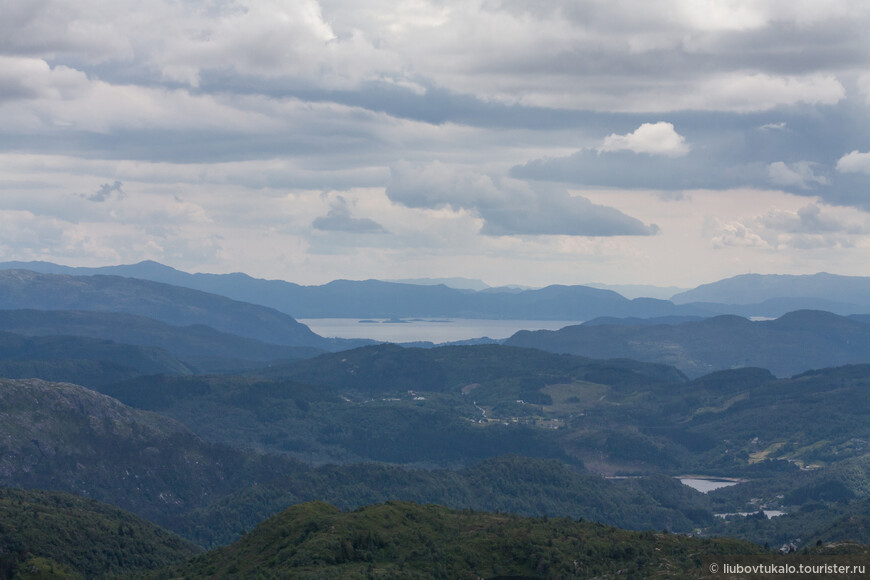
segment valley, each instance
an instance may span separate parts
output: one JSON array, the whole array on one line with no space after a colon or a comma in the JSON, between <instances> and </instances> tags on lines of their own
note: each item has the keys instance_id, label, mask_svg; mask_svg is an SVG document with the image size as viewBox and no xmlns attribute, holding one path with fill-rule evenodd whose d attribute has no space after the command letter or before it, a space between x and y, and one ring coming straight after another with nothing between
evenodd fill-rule
<instances>
[{"instance_id":1,"label":"valley","mask_svg":"<svg viewBox=\"0 0 870 580\"><path fill-rule=\"evenodd\" d=\"M146 317L136 301L136 281L98 281L115 293L115 306L90 311L83 298L67 299L77 310L50 309L37 301L55 281L66 289L75 279L15 274L16 295L28 297L27 307L0 311L0 367L8 378L0 379L0 483L8 493L71 493L131 511L202 549L218 550L179 566L194 577L243 568L235 550L252 550L248 534L277 525L289 533L298 518L342 518L359 510L405 518L429 503L460 512L430 511L440 530L450 518L472 518L471 528L547 526L546 517L600 523L644 534L666 530L706 542L725 537L744 540L714 548L756 554L792 542L807 550L847 542L853 554L866 553L870 479L870 362L860 359L866 329L861 318L805 311L768 322L726 319L649 321L603 319L555 331L519 332L503 344L403 345L321 338L272 343L250 335L253 306L237 305L222 315L223 331L203 325L218 297L184 306L201 320ZM358 573L355 562L380 562L391 571L415 569L413 549L389 539L365 549L349 527L349 547L293 561L294 575L313 574L331 561L335 574ZM76 571L80 561L27 540L34 547L8 561L8 571L24 565ZM686 353L712 370L677 364L648 347L677 340L688 335ZM727 348L710 358L718 341L732 349L738 342L773 369L729 363ZM679 479L726 480L698 491ZM492 574L529 569L477 563ZM566 557L557 550L542 558L557 570ZM645 558L644 566L685 566L689 563ZM296 328L281 315L263 311L266 321ZM148 286L150 303L167 302L158 286ZM823 357L848 364L803 369ZM87 299L96 304L102 291L90 279ZM143 570L173 563L169 556L143 565ZM431 549L453 551L439 535ZM630 540L638 546L657 539L643 534ZM170 287L166 297L194 296ZM283 568L278 555L261 566ZM9 532L7 541L21 541L23 531ZM566 336L574 352L555 346ZM591 570L602 564L592 556L584 565ZM529 348L530 337L540 337L540 348ZM276 523L257 525L287 510ZM619 350L620 339L637 350Z\"/></svg>"}]
</instances>

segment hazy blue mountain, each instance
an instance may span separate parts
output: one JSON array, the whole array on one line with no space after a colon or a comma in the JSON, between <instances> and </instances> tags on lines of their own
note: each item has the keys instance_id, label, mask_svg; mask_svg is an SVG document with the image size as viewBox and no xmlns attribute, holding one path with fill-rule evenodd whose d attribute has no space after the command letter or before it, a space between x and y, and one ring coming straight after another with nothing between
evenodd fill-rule
<instances>
[{"instance_id":1,"label":"hazy blue mountain","mask_svg":"<svg viewBox=\"0 0 870 580\"><path fill-rule=\"evenodd\" d=\"M771 298L759 303L751 304L727 304L703 302L694 302L682 306L695 308L707 312L709 316L729 314L749 318L777 318L787 313L799 310L821 310L844 316L870 311L870 306L865 306L834 301L821 298Z\"/></svg>"},{"instance_id":2,"label":"hazy blue mountain","mask_svg":"<svg viewBox=\"0 0 870 580\"><path fill-rule=\"evenodd\" d=\"M206 325L223 332L281 345L336 349L360 343L338 341L322 338L288 315L267 307L233 300L226 297L168 284L120 276L43 274L27 270L2 270L0 274L0 303L7 309L63 310L83 310L132 314L155 319L175 326Z\"/></svg>"},{"instance_id":3,"label":"hazy blue mountain","mask_svg":"<svg viewBox=\"0 0 870 580\"><path fill-rule=\"evenodd\" d=\"M428 285L366 280L362 281L338 280L319 286L305 286L285 281L256 279L245 274L189 274L148 260L137 264L91 268L74 268L43 262L0 262L0 269L23 268L41 272L79 276L110 275L154 281L215 294L240 301L269 307L296 318L404 318L415 317L572 320L582 321L602 317L620 318L707 317L726 315L775 318L796 310L823 310L842 315L870 313L870 278L818 274L811 276L748 275L735 277L677 294L670 301L654 297L627 298L611 289L555 285L537 289L507 287L476 290L450 288L445 284ZM212 324L216 329L280 344L287 344L273 337L245 333ZM631 296L643 293L644 286L618 287ZM334 347L305 343L327 349ZM663 296L660 289L652 293Z\"/></svg>"},{"instance_id":4,"label":"hazy blue mountain","mask_svg":"<svg viewBox=\"0 0 870 580\"><path fill-rule=\"evenodd\" d=\"M150 261L137 264L96 268L73 268L42 262L8 262L0 265L0 269L23 268L41 272L81 276L100 274L138 278L194 289L276 309L297 318L328 318L335 317L358 318L446 317L467 318L581 320L602 316L635 317L667 316L676 314L705 315L705 311L690 307L677 307L668 301L645 298L629 300L615 292L583 286L551 286L539 289L490 288L479 291L460 290L442 285L419 285L369 280L361 281L337 280L321 286L303 286L285 281L256 279L244 274L190 274ZM256 336L262 340L277 341ZM212 324L220 330L228 330Z\"/></svg>"},{"instance_id":5,"label":"hazy blue mountain","mask_svg":"<svg viewBox=\"0 0 870 580\"><path fill-rule=\"evenodd\" d=\"M433 285L444 285L451 288L462 290L473 290L478 291L490 288L491 287L481 280L460 277L440 278L430 278L425 278L397 279L382 280L386 282L405 284L424 285L430 286Z\"/></svg>"},{"instance_id":6,"label":"hazy blue mountain","mask_svg":"<svg viewBox=\"0 0 870 580\"><path fill-rule=\"evenodd\" d=\"M867 312L870 307L870 277L843 276L824 273L818 273L813 275L775 275L745 274L703 285L691 290L674 295L671 299L675 304L702 303L713 303L743 305L752 305L775 299L813 299L827 301L831 304L837 303L843 308L859 308L843 314ZM813 306L805 302L801 307L810 307L829 310L829 308L821 305Z\"/></svg>"},{"instance_id":7,"label":"hazy blue mountain","mask_svg":"<svg viewBox=\"0 0 870 580\"><path fill-rule=\"evenodd\" d=\"M630 299L644 297L662 299L670 299L672 295L690 290L687 288L672 286L663 287L659 286L639 284L617 284L587 283L586 286L603 289L612 290Z\"/></svg>"},{"instance_id":8,"label":"hazy blue mountain","mask_svg":"<svg viewBox=\"0 0 870 580\"><path fill-rule=\"evenodd\" d=\"M788 376L816 368L870 362L870 324L826 312L804 310L791 313L772 321L753 321L735 316L719 316L699 321L649 326L617 324L570 326L557 331L521 331L506 340L504 344L597 358L625 358L673 365L694 378L717 370L742 367L763 367L780 376Z\"/></svg>"},{"instance_id":9,"label":"hazy blue mountain","mask_svg":"<svg viewBox=\"0 0 870 580\"><path fill-rule=\"evenodd\" d=\"M325 351L311 347L298 347L278 345L221 332L205 325L175 326L149 318L130 314L107 312L26 309L22 310L0 310L0 330L27 336L75 336L106 340L122 344L162 348L202 372L211 372L242 369L259 366L268 361L286 361L314 356Z\"/></svg>"},{"instance_id":10,"label":"hazy blue mountain","mask_svg":"<svg viewBox=\"0 0 870 580\"><path fill-rule=\"evenodd\" d=\"M544 289L506 292L490 290L478 292L458 290L441 285L431 286L392 283L373 280L359 281L337 280L321 286L307 287L285 286L283 294L269 305L300 318L337 317L356 318L450 317L465 318L582 320L605 314L616 316L660 316L672 314L680 310L669 302L645 299L630 301L614 292L579 286L551 286ZM263 303L272 299L260 294L259 300Z\"/></svg>"},{"instance_id":11,"label":"hazy blue mountain","mask_svg":"<svg viewBox=\"0 0 870 580\"><path fill-rule=\"evenodd\" d=\"M599 317L584 322L583 326L619 325L632 326L674 325L689 322L704 320L707 317L691 316L667 316L665 317L642 318L632 317L627 318L605 317Z\"/></svg>"}]
</instances>

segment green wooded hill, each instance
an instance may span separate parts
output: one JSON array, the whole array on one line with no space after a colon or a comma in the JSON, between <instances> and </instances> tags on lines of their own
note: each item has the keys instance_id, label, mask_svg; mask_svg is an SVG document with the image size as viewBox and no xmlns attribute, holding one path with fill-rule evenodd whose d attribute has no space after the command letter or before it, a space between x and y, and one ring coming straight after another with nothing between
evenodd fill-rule
<instances>
[{"instance_id":1,"label":"green wooded hill","mask_svg":"<svg viewBox=\"0 0 870 580\"><path fill-rule=\"evenodd\" d=\"M669 479L652 490L635 482L613 482L554 460L537 460L518 456L498 458L460 470L415 470L393 465L362 464L309 467L281 456L266 456L203 442L178 423L155 414L126 407L115 400L78 386L32 380L22 381L0 380L0 407L5 415L0 427L0 485L72 491L118 505L164 525L206 547L229 542L264 519L293 504L322 498L348 509L393 499L441 503L456 507L509 511L530 515L561 514L590 518L637 529L662 528L687 531L712 521L707 498Z\"/></svg>"},{"instance_id":2,"label":"green wooded hill","mask_svg":"<svg viewBox=\"0 0 870 580\"><path fill-rule=\"evenodd\" d=\"M222 296L161 283L116 276L72 276L38 273L26 270L0 270L0 302L6 309L79 310L133 314L180 326L203 324L227 333L281 345L314 347L326 350L343 348L343 342L321 337L288 315L267 307L236 301Z\"/></svg>"},{"instance_id":3,"label":"green wooded hill","mask_svg":"<svg viewBox=\"0 0 870 580\"><path fill-rule=\"evenodd\" d=\"M767 544L776 547L798 540L801 546L814 546L818 541L824 544L848 542L870 545L870 503L866 500L859 500L846 503L834 502L814 502L806 504L799 509L785 515L768 518L763 513L755 512L747 516L737 515L717 518L712 525L706 528L705 533L715 536L739 538L754 542L760 545Z\"/></svg>"},{"instance_id":4,"label":"green wooded hill","mask_svg":"<svg viewBox=\"0 0 870 580\"><path fill-rule=\"evenodd\" d=\"M815 310L802 310L788 313L773 321L754 321L731 315L675 324L647 325L600 324L571 326L555 331L520 331L504 342L509 345L597 358L624 358L672 365L693 378L715 371L741 367L764 367L781 378L813 369L859 363L870 363L870 325L855 319Z\"/></svg>"},{"instance_id":5,"label":"green wooded hill","mask_svg":"<svg viewBox=\"0 0 870 580\"><path fill-rule=\"evenodd\" d=\"M301 469L299 464L287 458L260 456L204 442L179 423L159 415L130 408L113 399L79 386L41 381L0 379L0 408L3 414L0 423L0 485L76 492L129 510L158 523L163 523L193 508L206 505L215 499L246 486L273 479Z\"/></svg>"},{"instance_id":6,"label":"green wooded hill","mask_svg":"<svg viewBox=\"0 0 870 580\"><path fill-rule=\"evenodd\" d=\"M719 489L708 494L713 511L718 513L739 512L755 512L760 509L783 509L792 514L805 510L816 511L821 506L837 506L841 508L850 504L870 501L870 454L865 454L843 460L820 469L760 473L755 477L738 485ZM796 534L796 537L806 537L807 534ZM860 538L841 538L861 541Z\"/></svg>"},{"instance_id":7,"label":"green wooded hill","mask_svg":"<svg viewBox=\"0 0 870 580\"><path fill-rule=\"evenodd\" d=\"M317 357L239 377L144 377L100 388L104 392L130 405L163 413L179 420L205 439L298 456L314 462L379 461L408 464L455 466L509 453L587 463L603 473L690 472L737 476L781 459L802 466L821 466L863 455L870 435L870 365L856 365L813 371L788 379L778 379L763 369L746 368L713 373L689 382L673 367L625 360L603 361L496 345L409 349L380 345Z\"/></svg>"},{"instance_id":8,"label":"green wooded hill","mask_svg":"<svg viewBox=\"0 0 870 580\"><path fill-rule=\"evenodd\" d=\"M113 312L46 310L23 309L19 310L0 310L0 331L35 337L65 336L70 337L82 337L126 345L159 348L169 353L197 372L222 372L259 367L268 362L277 361L285 362L320 355L324 350L311 347L297 347L272 344L219 331L204 325L177 326L142 316ZM172 368L158 369L153 368L139 374L185 374L190 371L174 373ZM112 352L106 350L101 353L102 359L112 363L119 364ZM75 350L67 347L66 358L73 358ZM92 383L81 382L72 377L66 380L87 386ZM0 355L11 356L5 352L7 348L3 343L0 347ZM39 376L48 380L56 380L56 377ZM75 344L72 338L67 338L68 344ZM0 376L14 377L0 373Z\"/></svg>"},{"instance_id":9,"label":"green wooded hill","mask_svg":"<svg viewBox=\"0 0 870 580\"><path fill-rule=\"evenodd\" d=\"M762 506L750 502L757 497L793 512L813 503L830 505L866 499L870 469L867 459L870 368L860 365L821 370L782 380L759 368L722 371L689 382L674 368L630 361L601 361L502 346L454 347L426 350L385 345L325 356L270 370L275 376L148 376L110 386L121 399L190 423L193 433L174 420L133 408L84 388L35 380L0 380L0 484L75 491L130 509L206 545L229 541L258 521L294 503L324 498L346 509L393 499L441 503L453 507L594 518L629 527L683 530L708 527L712 512L753 511ZM746 477L752 481L706 496L688 492L667 477L605 481L581 470L582 463L597 471L627 471L636 475L698 473ZM310 468L288 458L292 454L347 463L365 458L412 466L465 468L414 470L394 465L341 465ZM430 391L408 389L406 368L426 368ZM270 448L284 455L261 455L238 447ZM796 464L818 467L813 471L799 471ZM509 452L527 456L494 459Z\"/></svg>"},{"instance_id":10,"label":"green wooded hill","mask_svg":"<svg viewBox=\"0 0 870 580\"><path fill-rule=\"evenodd\" d=\"M714 524L709 498L674 479L663 476L613 481L554 460L508 456L488 460L459 470L418 470L380 464L331 465L316 467L280 480L246 488L189 513L173 527L175 531L205 547L227 544L237 539L243 530L250 530L259 522L295 504L317 500L325 501L346 510L391 500L433 503L455 508L505 512L529 516L557 515L598 521L624 528L639 530L652 529L688 532Z\"/></svg>"},{"instance_id":11,"label":"green wooded hill","mask_svg":"<svg viewBox=\"0 0 870 580\"><path fill-rule=\"evenodd\" d=\"M611 401L634 397L637 390L670 391L686 379L672 367L631 361L603 361L493 345L410 350L393 345L377 345L263 369L246 377L146 377L100 388L104 392L132 406L157 411L176 418L204 438L232 445L244 445L268 451L290 453L309 461L379 461L408 464L459 465L509 453L571 460L564 437L590 406L612 408ZM671 465L678 461L669 454L684 452L678 448L641 456L642 449L655 447L644 434L609 435L615 447L638 449L633 459Z\"/></svg>"},{"instance_id":12,"label":"green wooded hill","mask_svg":"<svg viewBox=\"0 0 870 580\"><path fill-rule=\"evenodd\" d=\"M394 502L362 508L353 512L343 512L327 503L317 502L294 506L261 524L233 545L204 554L168 573L156 574L154 578L285 578L338 579L371 578L433 579L610 577L671 578L701 576L703 558L715 555L758 554L763 551L756 545L735 540L703 540L650 532L628 532L607 526L568 519L530 519L511 515L456 511L437 506Z\"/></svg>"},{"instance_id":13,"label":"green wooded hill","mask_svg":"<svg viewBox=\"0 0 870 580\"><path fill-rule=\"evenodd\" d=\"M202 551L196 546L137 516L114 507L66 493L0 488L0 580L31 577L91 579L109 576L118 577L179 563Z\"/></svg>"},{"instance_id":14,"label":"green wooded hill","mask_svg":"<svg viewBox=\"0 0 870 580\"><path fill-rule=\"evenodd\" d=\"M65 381L97 386L143 375L160 374L192 374L191 368L165 350L153 347L119 344L104 340L67 336L30 337L0 331L0 377L13 378L30 378L34 377L55 381Z\"/></svg>"}]
</instances>

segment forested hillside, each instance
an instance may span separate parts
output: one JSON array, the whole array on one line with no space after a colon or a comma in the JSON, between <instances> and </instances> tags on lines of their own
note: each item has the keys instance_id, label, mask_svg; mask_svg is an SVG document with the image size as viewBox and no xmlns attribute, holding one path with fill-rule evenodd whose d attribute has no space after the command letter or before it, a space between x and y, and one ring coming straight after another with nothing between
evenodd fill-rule
<instances>
[{"instance_id":1,"label":"forested hillside","mask_svg":"<svg viewBox=\"0 0 870 580\"><path fill-rule=\"evenodd\" d=\"M116 578L181 562L202 551L196 546L130 513L108 505L67 493L0 488L0 579L39 578L72 578L84 580L110 576Z\"/></svg>"},{"instance_id":2,"label":"forested hillside","mask_svg":"<svg viewBox=\"0 0 870 580\"><path fill-rule=\"evenodd\" d=\"M711 556L762 554L760 546L734 540L702 540L651 532L627 532L605 526L563 518L528 519L506 514L491 514L449 510L438 506L391 502L345 513L325 503L316 502L296 506L268 520L234 544L199 557L158 578L167 578L174 574L189 578L211 577L345 579L376 576L386 578L546 578L603 577L620 574L641 577L697 577L703 573L702 560Z\"/></svg>"}]
</instances>

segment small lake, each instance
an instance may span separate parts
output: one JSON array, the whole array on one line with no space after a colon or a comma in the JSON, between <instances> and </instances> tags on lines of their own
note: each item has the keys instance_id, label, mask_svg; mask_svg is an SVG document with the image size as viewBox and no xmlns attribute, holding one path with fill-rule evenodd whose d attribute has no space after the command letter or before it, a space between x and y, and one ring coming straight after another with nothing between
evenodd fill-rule
<instances>
[{"instance_id":1,"label":"small lake","mask_svg":"<svg viewBox=\"0 0 870 580\"><path fill-rule=\"evenodd\" d=\"M716 489L737 485L739 482L730 480L709 478L679 478L680 482L702 493L707 493Z\"/></svg>"},{"instance_id":2,"label":"small lake","mask_svg":"<svg viewBox=\"0 0 870 580\"><path fill-rule=\"evenodd\" d=\"M745 517L754 515L758 512L739 512L735 513L721 513L713 514L717 517L723 518L737 516L741 516ZM770 519L774 517L778 517L786 514L786 512L779 510L761 510L767 518Z\"/></svg>"},{"instance_id":3,"label":"small lake","mask_svg":"<svg viewBox=\"0 0 870 580\"><path fill-rule=\"evenodd\" d=\"M436 318L411 318L398 320L376 319L319 318L297 320L306 325L314 332L324 337L347 338L366 338L379 341L401 343L406 342L429 341L436 344L485 337L493 339L505 339L520 330L557 330L567 326L581 324L577 321L465 319L459 318L440 319Z\"/></svg>"}]
</instances>

